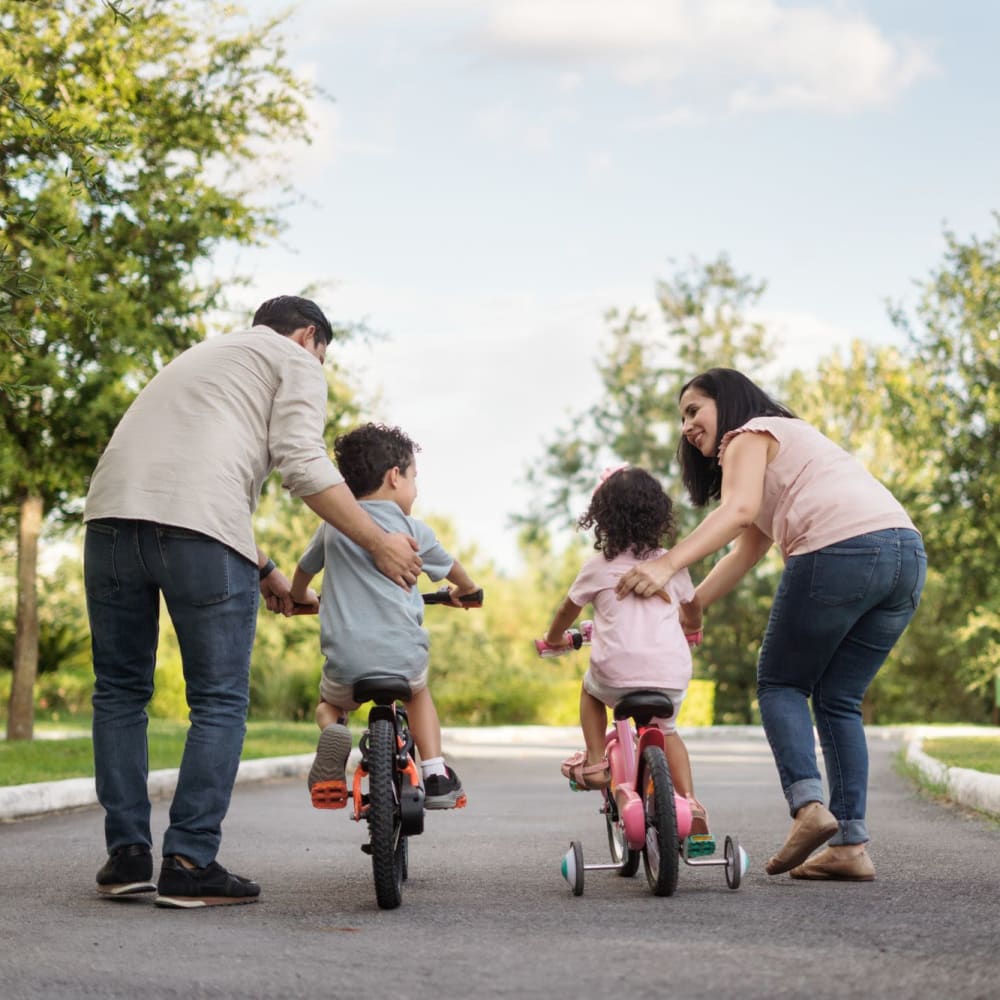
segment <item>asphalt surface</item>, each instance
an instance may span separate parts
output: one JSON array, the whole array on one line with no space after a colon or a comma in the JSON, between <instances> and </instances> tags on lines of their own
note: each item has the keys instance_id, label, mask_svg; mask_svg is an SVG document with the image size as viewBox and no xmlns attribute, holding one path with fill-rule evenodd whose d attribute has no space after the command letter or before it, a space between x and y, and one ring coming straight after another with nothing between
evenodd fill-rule
<instances>
[{"instance_id":1,"label":"asphalt surface","mask_svg":"<svg viewBox=\"0 0 1000 1000\"><path fill-rule=\"evenodd\" d=\"M446 748L470 796L465 810L427 814L425 833L410 840L410 875L399 910L380 912L375 903L369 858L359 850L366 832L343 812L312 810L301 776L240 783L224 831L220 862L262 882L259 904L192 911L158 910L148 896L120 902L97 897L92 879L103 859L102 813L94 806L0 825L0 996L5 998L145 997L296 998L349 993L398 998L504 997L589 1000L625 990L630 997L993 997L997 994L995 949L1000 923L1000 825L981 814L926 798L898 771L899 733L873 731L869 818L877 880L863 884L802 882L763 874L763 861L782 843L789 821L767 746L758 730L715 731L689 738L699 797L708 806L717 838L735 833L749 853L752 867L737 891L728 890L721 868L681 868L679 890L669 899L651 896L641 870L632 880L604 871L587 872L584 896L574 897L558 871L570 839L580 839L587 863L608 861L604 823L595 793L572 793L558 773L558 760L576 746L576 735L523 731L492 734L495 742L446 740ZM165 829L167 804L163 798L154 805L155 837Z\"/></svg>"}]
</instances>

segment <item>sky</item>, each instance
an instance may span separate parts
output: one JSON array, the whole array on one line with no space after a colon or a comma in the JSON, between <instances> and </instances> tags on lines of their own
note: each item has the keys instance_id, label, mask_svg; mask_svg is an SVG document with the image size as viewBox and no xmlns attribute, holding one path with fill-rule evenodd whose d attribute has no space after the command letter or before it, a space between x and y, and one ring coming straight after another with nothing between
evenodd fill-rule
<instances>
[{"instance_id":1,"label":"sky","mask_svg":"<svg viewBox=\"0 0 1000 1000\"><path fill-rule=\"evenodd\" d=\"M509 517L528 502L523 478L551 440L601 395L596 365L608 340L608 309L654 311L655 281L726 254L736 271L768 284L755 315L779 338L782 367L807 367L851 342L902 343L886 304L914 305L919 286L944 260L946 229L961 239L991 236L1000 205L999 4L989 0L802 0L300 0L283 30L290 63L331 97L311 104L311 144L279 150L283 172L303 198L282 214L288 225L278 245L221 256L213 264L251 276L246 305L315 285L315 298L336 322L364 322L382 337L336 350L371 402L365 416L399 425L419 444L417 516L444 515L456 525L458 540L513 574L521 566ZM289 6L267 0L244 5L255 20Z\"/></svg>"}]
</instances>

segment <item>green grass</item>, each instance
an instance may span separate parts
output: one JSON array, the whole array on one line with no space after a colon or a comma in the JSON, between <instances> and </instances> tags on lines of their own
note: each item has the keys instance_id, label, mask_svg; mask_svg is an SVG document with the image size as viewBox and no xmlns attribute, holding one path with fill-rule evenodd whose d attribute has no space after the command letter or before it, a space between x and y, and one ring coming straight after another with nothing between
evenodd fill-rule
<instances>
[{"instance_id":1,"label":"green grass","mask_svg":"<svg viewBox=\"0 0 1000 1000\"><path fill-rule=\"evenodd\" d=\"M922 746L923 752L950 767L959 767L994 774L1000 774L1000 736L976 736L972 737L956 737L924 738Z\"/></svg>"},{"instance_id":2,"label":"green grass","mask_svg":"<svg viewBox=\"0 0 1000 1000\"><path fill-rule=\"evenodd\" d=\"M93 777L92 743L87 729L40 725L35 728L38 736L52 731L80 733L66 738L36 739L29 741L0 741L0 787L78 777ZM246 760L311 753L315 750L318 732L314 723L270 722L249 722L242 758ZM181 759L187 725L151 719L148 734L150 770L177 768Z\"/></svg>"}]
</instances>

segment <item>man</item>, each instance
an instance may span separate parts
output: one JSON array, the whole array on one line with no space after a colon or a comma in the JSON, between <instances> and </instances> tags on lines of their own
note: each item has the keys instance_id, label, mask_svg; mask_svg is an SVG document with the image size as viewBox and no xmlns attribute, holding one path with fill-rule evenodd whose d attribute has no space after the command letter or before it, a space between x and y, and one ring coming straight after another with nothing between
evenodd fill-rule
<instances>
[{"instance_id":1,"label":"man","mask_svg":"<svg viewBox=\"0 0 1000 1000\"><path fill-rule=\"evenodd\" d=\"M93 730L97 795L106 813L105 832L109 858L97 875L98 891L112 897L157 890L157 905L183 907L252 902L260 895L257 882L227 872L216 859L242 748L249 697L249 669L260 593L272 611L291 611L290 582L254 543L251 519L264 481L276 469L290 493L365 549L383 573L403 588L413 586L421 566L414 539L384 532L357 503L328 455L323 438L327 391L322 365L333 330L321 310L308 299L283 295L260 305L251 329L209 339L184 351L149 382L124 415L94 471L86 503L85 578L95 674ZM152 695L161 593L178 636L190 713L190 725L163 844L163 862L158 883L153 883L145 710Z\"/></svg>"}]
</instances>

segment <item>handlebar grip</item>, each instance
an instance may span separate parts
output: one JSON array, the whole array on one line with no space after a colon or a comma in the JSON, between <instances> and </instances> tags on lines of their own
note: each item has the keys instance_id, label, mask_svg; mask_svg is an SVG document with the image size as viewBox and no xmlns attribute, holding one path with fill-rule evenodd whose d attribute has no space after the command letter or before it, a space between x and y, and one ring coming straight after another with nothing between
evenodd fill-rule
<instances>
[{"instance_id":1,"label":"handlebar grip","mask_svg":"<svg viewBox=\"0 0 1000 1000\"><path fill-rule=\"evenodd\" d=\"M424 593L422 597L425 604L430 605L438 604L451 605L449 594L449 589L446 587L431 593ZM484 596L484 590L481 588L458 599L465 608L478 608L483 606Z\"/></svg>"},{"instance_id":2,"label":"handlebar grip","mask_svg":"<svg viewBox=\"0 0 1000 1000\"><path fill-rule=\"evenodd\" d=\"M568 641L566 645L560 646L552 646L543 639L535 639L534 644L538 655L542 657L552 657L564 655L579 649L588 641L578 629L569 629L564 632L564 636Z\"/></svg>"}]
</instances>

